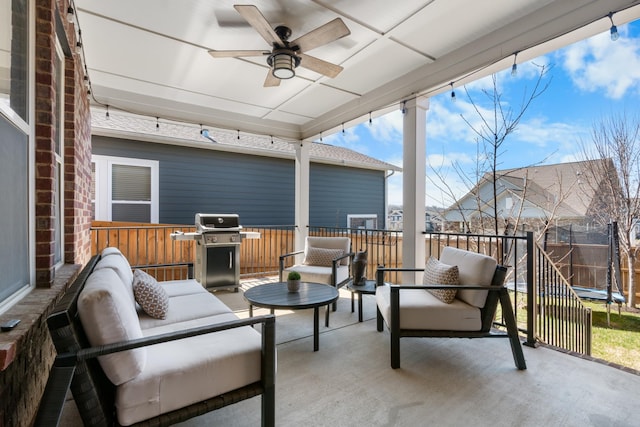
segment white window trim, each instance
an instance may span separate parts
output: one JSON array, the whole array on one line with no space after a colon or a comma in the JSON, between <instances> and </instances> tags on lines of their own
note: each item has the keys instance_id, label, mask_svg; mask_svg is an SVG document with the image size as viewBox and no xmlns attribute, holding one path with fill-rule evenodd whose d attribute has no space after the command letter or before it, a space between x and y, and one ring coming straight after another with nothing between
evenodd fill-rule
<instances>
[{"instance_id":1,"label":"white window trim","mask_svg":"<svg viewBox=\"0 0 640 427\"><path fill-rule=\"evenodd\" d=\"M110 156L92 155L92 160L95 164L95 219L103 221L112 221L112 165L123 165L145 167L151 168L151 223L159 223L159 161L153 160ZM137 202L127 202L132 204Z\"/></svg>"},{"instance_id":2,"label":"white window trim","mask_svg":"<svg viewBox=\"0 0 640 427\"><path fill-rule=\"evenodd\" d=\"M346 223L347 228L351 228L351 220L354 219L372 219L376 221L376 229L378 225L377 222L378 219L376 214L348 214L347 217L347 225Z\"/></svg>"}]
</instances>

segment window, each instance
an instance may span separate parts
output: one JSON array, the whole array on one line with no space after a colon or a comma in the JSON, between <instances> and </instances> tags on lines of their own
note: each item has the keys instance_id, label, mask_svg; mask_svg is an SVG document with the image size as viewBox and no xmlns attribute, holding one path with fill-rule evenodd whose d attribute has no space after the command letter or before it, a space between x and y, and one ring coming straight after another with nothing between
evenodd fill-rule
<instances>
[{"instance_id":1,"label":"window","mask_svg":"<svg viewBox=\"0 0 640 427\"><path fill-rule=\"evenodd\" d=\"M377 215L373 214L351 214L347 216L347 228L362 229L377 229Z\"/></svg>"},{"instance_id":2,"label":"window","mask_svg":"<svg viewBox=\"0 0 640 427\"><path fill-rule=\"evenodd\" d=\"M93 162L93 196L95 219L106 221L142 222L158 223L158 161L139 159L114 157L95 155L91 158Z\"/></svg>"},{"instance_id":3,"label":"window","mask_svg":"<svg viewBox=\"0 0 640 427\"><path fill-rule=\"evenodd\" d=\"M4 311L17 300L31 289L33 264L31 254L33 239L31 229L33 214L33 201L30 183L33 176L33 160L31 156L33 149L32 129L29 125L30 94L29 89L32 79L29 72L30 63L29 16L28 0L0 0L0 229L3 233L0 248L0 312Z\"/></svg>"}]
</instances>

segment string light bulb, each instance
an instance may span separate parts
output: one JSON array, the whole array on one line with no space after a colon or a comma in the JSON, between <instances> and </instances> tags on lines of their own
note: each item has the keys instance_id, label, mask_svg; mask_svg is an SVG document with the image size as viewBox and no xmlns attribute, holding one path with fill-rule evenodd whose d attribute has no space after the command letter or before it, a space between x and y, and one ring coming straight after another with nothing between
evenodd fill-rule
<instances>
[{"instance_id":1,"label":"string light bulb","mask_svg":"<svg viewBox=\"0 0 640 427\"><path fill-rule=\"evenodd\" d=\"M159 117L156 117L156 129L158 132L160 128L159 121Z\"/></svg>"},{"instance_id":2,"label":"string light bulb","mask_svg":"<svg viewBox=\"0 0 640 427\"><path fill-rule=\"evenodd\" d=\"M612 18L613 16L613 12L609 12L608 16L612 24L610 30L610 37L612 41L615 41L619 39L619 34L617 28L617 27L614 23Z\"/></svg>"},{"instance_id":3,"label":"string light bulb","mask_svg":"<svg viewBox=\"0 0 640 427\"><path fill-rule=\"evenodd\" d=\"M237 133L237 140L240 140L240 131L238 128Z\"/></svg>"},{"instance_id":4,"label":"string light bulb","mask_svg":"<svg viewBox=\"0 0 640 427\"><path fill-rule=\"evenodd\" d=\"M369 124L371 127L372 123L372 112L369 112Z\"/></svg>"},{"instance_id":5,"label":"string light bulb","mask_svg":"<svg viewBox=\"0 0 640 427\"><path fill-rule=\"evenodd\" d=\"M106 107L106 111L105 116L108 120L110 117L109 110L109 106L107 103Z\"/></svg>"},{"instance_id":6,"label":"string light bulb","mask_svg":"<svg viewBox=\"0 0 640 427\"><path fill-rule=\"evenodd\" d=\"M514 61L511 70L511 75L512 77L516 77L518 72L517 69L517 62L516 64L517 56L518 52L515 52L514 55Z\"/></svg>"},{"instance_id":7,"label":"string light bulb","mask_svg":"<svg viewBox=\"0 0 640 427\"><path fill-rule=\"evenodd\" d=\"M67 13L66 18L69 23L73 23L74 19L74 11L73 7L69 6L67 9Z\"/></svg>"},{"instance_id":8,"label":"string light bulb","mask_svg":"<svg viewBox=\"0 0 640 427\"><path fill-rule=\"evenodd\" d=\"M456 96L454 88L453 89L454 82L452 82L450 83L451 89L451 101L454 102L456 101Z\"/></svg>"},{"instance_id":9,"label":"string light bulb","mask_svg":"<svg viewBox=\"0 0 640 427\"><path fill-rule=\"evenodd\" d=\"M343 124L342 122L342 134L344 137L345 133L344 122Z\"/></svg>"}]
</instances>

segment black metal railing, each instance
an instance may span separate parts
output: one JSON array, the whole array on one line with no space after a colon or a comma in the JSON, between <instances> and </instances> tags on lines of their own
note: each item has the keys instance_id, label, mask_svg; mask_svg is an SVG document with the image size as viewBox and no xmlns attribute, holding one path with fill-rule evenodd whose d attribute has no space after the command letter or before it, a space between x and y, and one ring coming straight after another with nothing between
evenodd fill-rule
<instances>
[{"instance_id":1,"label":"black metal railing","mask_svg":"<svg viewBox=\"0 0 640 427\"><path fill-rule=\"evenodd\" d=\"M537 309L536 326L537 336L542 342L571 351L588 355L591 355L592 319L591 309L584 305L560 270L540 245L536 245L535 251L536 255L536 278L538 291L536 309Z\"/></svg>"}]
</instances>

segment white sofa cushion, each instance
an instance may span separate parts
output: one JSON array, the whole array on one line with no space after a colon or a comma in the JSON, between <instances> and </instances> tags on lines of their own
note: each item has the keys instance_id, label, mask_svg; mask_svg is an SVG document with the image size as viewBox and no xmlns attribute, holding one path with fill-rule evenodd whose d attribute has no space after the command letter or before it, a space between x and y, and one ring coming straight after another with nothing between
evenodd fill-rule
<instances>
[{"instance_id":1,"label":"white sofa cushion","mask_svg":"<svg viewBox=\"0 0 640 427\"><path fill-rule=\"evenodd\" d=\"M184 407L190 404L224 393L260 380L261 374L261 335L251 327L244 327L157 345L148 348L149 355L147 363L142 373L132 380L118 386L116 392L116 405L118 420L121 425L127 425Z\"/></svg>"},{"instance_id":2,"label":"white sofa cushion","mask_svg":"<svg viewBox=\"0 0 640 427\"><path fill-rule=\"evenodd\" d=\"M480 330L482 325L480 309L464 302L456 298L451 304L446 304L432 294L421 289L401 289L400 294L400 329L476 331ZM387 325L390 326L391 317L390 286L378 286L376 290L376 303Z\"/></svg>"},{"instance_id":3,"label":"white sofa cushion","mask_svg":"<svg viewBox=\"0 0 640 427\"><path fill-rule=\"evenodd\" d=\"M458 267L445 264L432 257L430 257L426 264L423 279L423 285L459 285L459 274ZM453 302L457 293L457 289L429 289L428 291L442 301L448 304Z\"/></svg>"},{"instance_id":4,"label":"white sofa cushion","mask_svg":"<svg viewBox=\"0 0 640 427\"><path fill-rule=\"evenodd\" d=\"M458 265L460 285L475 286L490 286L497 266L497 261L493 258L489 256L477 253L450 247L444 247L440 257L440 261L445 264ZM457 298L479 308L484 307L488 292L487 291L467 290L459 290L457 294Z\"/></svg>"},{"instance_id":5,"label":"white sofa cushion","mask_svg":"<svg viewBox=\"0 0 640 427\"><path fill-rule=\"evenodd\" d=\"M164 281L158 282L160 285L167 293L169 297L201 293L209 293L203 286L193 279L186 279L184 280L178 280Z\"/></svg>"},{"instance_id":6,"label":"white sofa cushion","mask_svg":"<svg viewBox=\"0 0 640 427\"><path fill-rule=\"evenodd\" d=\"M134 305L131 301L127 292L116 271L110 268L106 268L92 272L78 298L78 310L81 322L91 345L96 346L137 339L143 336ZM98 357L98 360L109 380L118 385L135 378L143 369L147 360L147 348L140 348Z\"/></svg>"},{"instance_id":7,"label":"white sofa cushion","mask_svg":"<svg viewBox=\"0 0 640 427\"><path fill-rule=\"evenodd\" d=\"M233 313L230 309L215 296L205 291L204 293L175 296L169 298L169 309L165 319L157 319L150 316L141 309L138 310L138 316L141 329L145 330L149 328L153 328L170 324L180 322L227 313Z\"/></svg>"},{"instance_id":8,"label":"white sofa cushion","mask_svg":"<svg viewBox=\"0 0 640 427\"><path fill-rule=\"evenodd\" d=\"M93 270L95 271L107 268L114 270L119 276L121 281L126 287L129 296L132 302L135 302L132 285L133 279L133 273L130 265L127 259L122 254L112 253L100 259Z\"/></svg>"},{"instance_id":9,"label":"white sofa cushion","mask_svg":"<svg viewBox=\"0 0 640 427\"><path fill-rule=\"evenodd\" d=\"M169 297L164 288L160 286L156 279L142 270L136 269L133 275L133 290L136 301L144 311L150 316L157 319L165 319L169 308Z\"/></svg>"}]
</instances>

